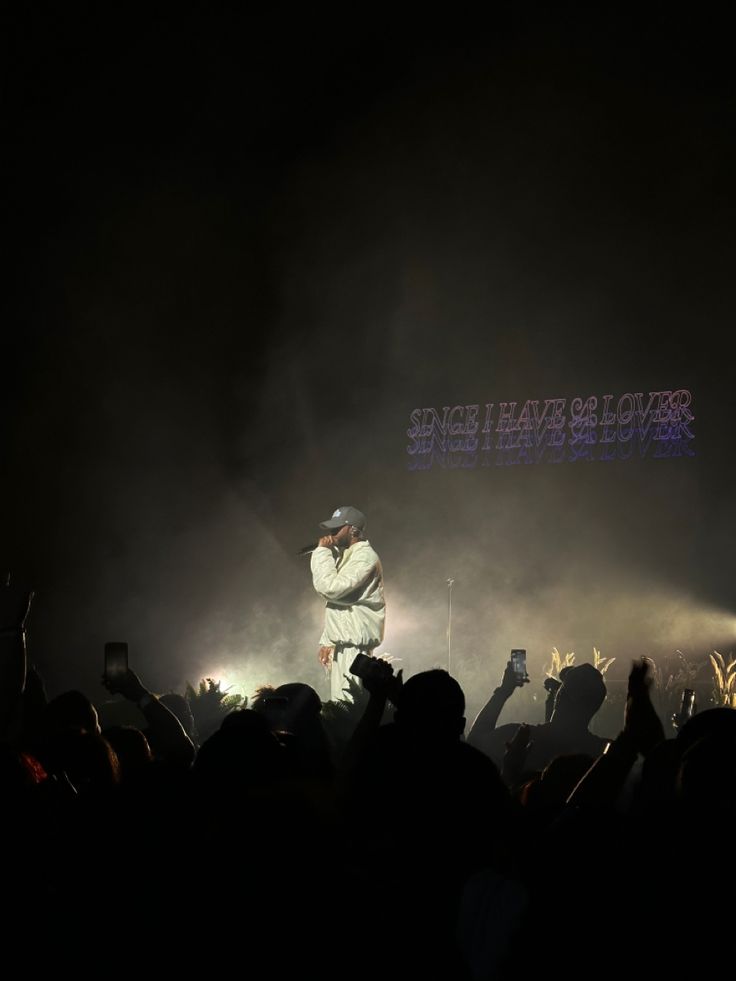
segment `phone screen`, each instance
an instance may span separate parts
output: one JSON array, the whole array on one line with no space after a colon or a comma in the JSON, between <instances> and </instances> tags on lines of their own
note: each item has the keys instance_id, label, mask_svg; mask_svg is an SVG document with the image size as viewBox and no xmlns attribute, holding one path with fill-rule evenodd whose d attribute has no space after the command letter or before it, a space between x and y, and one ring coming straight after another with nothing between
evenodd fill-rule
<instances>
[{"instance_id":1,"label":"phone screen","mask_svg":"<svg viewBox=\"0 0 736 981\"><path fill-rule=\"evenodd\" d=\"M681 715L686 718L691 718L694 713L695 705L695 692L691 689L684 689L682 694Z\"/></svg>"},{"instance_id":2,"label":"phone screen","mask_svg":"<svg viewBox=\"0 0 736 981\"><path fill-rule=\"evenodd\" d=\"M511 660L514 672L517 677L522 679L526 677L526 649L515 649L511 651Z\"/></svg>"},{"instance_id":3,"label":"phone screen","mask_svg":"<svg viewBox=\"0 0 736 981\"><path fill-rule=\"evenodd\" d=\"M119 642L109 642L105 644L104 667L105 678L110 681L119 681L125 676L128 670L128 647L127 643Z\"/></svg>"}]
</instances>

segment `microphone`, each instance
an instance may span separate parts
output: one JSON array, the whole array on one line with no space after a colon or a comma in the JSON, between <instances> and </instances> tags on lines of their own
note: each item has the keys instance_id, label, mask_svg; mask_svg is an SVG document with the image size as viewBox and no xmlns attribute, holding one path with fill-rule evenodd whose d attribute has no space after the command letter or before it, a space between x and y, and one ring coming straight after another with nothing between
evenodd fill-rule
<instances>
[{"instance_id":1,"label":"microphone","mask_svg":"<svg viewBox=\"0 0 736 981\"><path fill-rule=\"evenodd\" d=\"M298 550L297 554L301 556L309 554L315 550L319 547L319 543L313 543L305 546ZM332 545L333 548L337 547L336 545Z\"/></svg>"}]
</instances>

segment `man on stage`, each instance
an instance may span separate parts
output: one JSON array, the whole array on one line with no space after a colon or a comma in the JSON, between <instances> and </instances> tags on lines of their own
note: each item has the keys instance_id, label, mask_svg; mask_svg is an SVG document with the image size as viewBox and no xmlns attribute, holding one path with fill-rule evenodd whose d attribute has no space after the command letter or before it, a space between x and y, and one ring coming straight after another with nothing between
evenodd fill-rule
<instances>
[{"instance_id":1,"label":"man on stage","mask_svg":"<svg viewBox=\"0 0 736 981\"><path fill-rule=\"evenodd\" d=\"M358 652L369 654L381 643L384 634L385 606L382 569L379 557L365 537L366 516L353 507L345 506L337 509L329 520L319 524L323 534L311 556L311 568L314 588L326 601L324 628L320 640L319 659L325 668L331 667L331 699L345 698L346 679L351 663Z\"/></svg>"}]
</instances>

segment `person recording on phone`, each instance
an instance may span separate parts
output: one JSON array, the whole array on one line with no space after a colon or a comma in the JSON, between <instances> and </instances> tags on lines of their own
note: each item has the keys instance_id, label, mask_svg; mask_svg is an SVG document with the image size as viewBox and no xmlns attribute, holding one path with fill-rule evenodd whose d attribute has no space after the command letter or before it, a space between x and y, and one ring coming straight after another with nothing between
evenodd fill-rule
<instances>
[{"instance_id":1,"label":"person recording on phone","mask_svg":"<svg viewBox=\"0 0 736 981\"><path fill-rule=\"evenodd\" d=\"M137 674L128 667L127 644L107 643L105 650L105 673L102 679L103 686L112 694L120 694L127 700L135 704L146 719L147 727L144 733L156 758L174 766L188 769L194 760L195 747L176 715L152 692L145 687Z\"/></svg>"},{"instance_id":2,"label":"person recording on phone","mask_svg":"<svg viewBox=\"0 0 736 981\"><path fill-rule=\"evenodd\" d=\"M344 506L336 509L331 518L320 524L322 535L312 553L311 568L314 589L326 600L324 627L320 638L319 661L330 672L330 696L334 701L345 697L344 689L350 665L358 653L370 654L384 639L385 605L382 566L378 556L365 536L366 517L354 507Z\"/></svg>"},{"instance_id":3,"label":"person recording on phone","mask_svg":"<svg viewBox=\"0 0 736 981\"><path fill-rule=\"evenodd\" d=\"M526 763L528 770L541 770L558 755L585 754L595 759L603 753L609 741L590 732L588 725L606 698L606 686L601 672L590 663L564 667L560 672L560 682L548 692L554 703L549 719L543 724L532 726ZM468 735L467 742L483 751L501 768L509 741L516 735L519 725L514 722L497 727L497 722L503 708L516 689L529 682L525 666L523 673L515 668L513 655L521 652L512 650L512 658L507 664L501 682L477 717Z\"/></svg>"}]
</instances>

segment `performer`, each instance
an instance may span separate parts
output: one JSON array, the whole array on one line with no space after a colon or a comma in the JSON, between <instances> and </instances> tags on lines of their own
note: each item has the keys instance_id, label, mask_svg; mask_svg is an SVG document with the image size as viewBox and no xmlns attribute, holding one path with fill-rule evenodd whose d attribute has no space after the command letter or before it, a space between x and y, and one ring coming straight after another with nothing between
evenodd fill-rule
<instances>
[{"instance_id":1,"label":"performer","mask_svg":"<svg viewBox=\"0 0 736 981\"><path fill-rule=\"evenodd\" d=\"M330 519L320 524L323 535L312 553L311 566L314 588L326 601L324 628L320 639L319 658L325 668L331 668L331 698L335 700L345 698L346 678L350 665L358 652L369 654L381 643L384 634L385 606L381 561L365 536L366 517L354 507L345 506L337 509Z\"/></svg>"}]
</instances>

